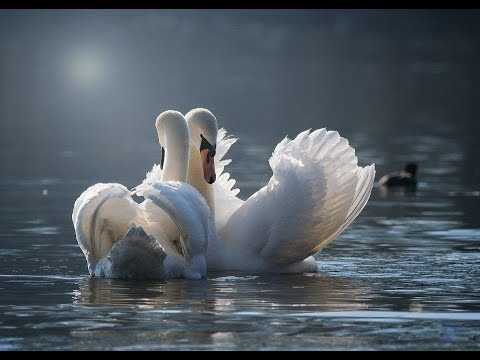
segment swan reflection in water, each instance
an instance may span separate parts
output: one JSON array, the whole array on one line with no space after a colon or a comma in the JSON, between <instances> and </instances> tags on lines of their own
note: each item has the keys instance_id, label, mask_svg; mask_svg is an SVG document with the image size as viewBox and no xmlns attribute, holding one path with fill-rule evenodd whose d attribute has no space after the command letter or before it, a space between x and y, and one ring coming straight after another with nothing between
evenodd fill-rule
<instances>
[{"instance_id":1,"label":"swan reflection in water","mask_svg":"<svg viewBox=\"0 0 480 360\"><path fill-rule=\"evenodd\" d=\"M160 306L169 310L190 311L220 311L269 310L273 309L284 310L332 311L349 310L364 310L370 307L369 303L374 294L371 287L363 281L327 276L320 273L296 275L277 275L271 274L253 275L242 273L229 274L213 273L207 279L194 281L181 279L163 281L106 279L84 278L78 282L79 289L74 293L73 300L74 304L88 304L154 306Z\"/></svg>"}]
</instances>

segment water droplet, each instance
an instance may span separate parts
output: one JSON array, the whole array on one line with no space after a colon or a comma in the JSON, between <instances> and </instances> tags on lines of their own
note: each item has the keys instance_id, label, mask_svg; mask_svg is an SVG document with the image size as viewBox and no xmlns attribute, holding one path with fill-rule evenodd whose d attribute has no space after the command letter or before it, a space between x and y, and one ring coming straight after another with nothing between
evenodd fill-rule
<instances>
[{"instance_id":1,"label":"water droplet","mask_svg":"<svg viewBox=\"0 0 480 360\"><path fill-rule=\"evenodd\" d=\"M48 190L46 189L44 189L42 193L44 196L48 195Z\"/></svg>"}]
</instances>

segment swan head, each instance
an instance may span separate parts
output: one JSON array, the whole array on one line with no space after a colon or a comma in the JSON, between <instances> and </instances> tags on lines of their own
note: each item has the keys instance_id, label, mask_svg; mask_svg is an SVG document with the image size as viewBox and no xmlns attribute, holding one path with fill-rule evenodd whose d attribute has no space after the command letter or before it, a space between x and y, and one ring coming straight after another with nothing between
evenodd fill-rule
<instances>
[{"instance_id":1,"label":"swan head","mask_svg":"<svg viewBox=\"0 0 480 360\"><path fill-rule=\"evenodd\" d=\"M417 168L417 164L413 162L411 162L405 165L404 171L410 174L411 174L411 176L415 177L416 175Z\"/></svg>"},{"instance_id":2,"label":"swan head","mask_svg":"<svg viewBox=\"0 0 480 360\"><path fill-rule=\"evenodd\" d=\"M162 146L166 146L166 137L165 128L167 124L172 124L176 125L181 128L185 122L185 118L180 112L172 110L168 110L163 112L157 117L155 125L156 126L159 142Z\"/></svg>"},{"instance_id":3,"label":"swan head","mask_svg":"<svg viewBox=\"0 0 480 360\"><path fill-rule=\"evenodd\" d=\"M190 144L196 148L200 153L204 177L205 181L210 184L215 183L216 177L214 159L216 152L216 142L218 130L217 121L215 117L209 110L202 108L197 108L188 112L185 117L189 129L190 137Z\"/></svg>"}]
</instances>

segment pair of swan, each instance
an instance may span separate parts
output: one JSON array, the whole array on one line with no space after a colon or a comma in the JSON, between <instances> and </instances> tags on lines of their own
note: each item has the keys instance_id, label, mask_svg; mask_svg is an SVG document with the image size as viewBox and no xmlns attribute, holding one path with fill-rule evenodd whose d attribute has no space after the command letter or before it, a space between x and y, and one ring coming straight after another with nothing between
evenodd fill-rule
<instances>
[{"instance_id":1,"label":"pair of swan","mask_svg":"<svg viewBox=\"0 0 480 360\"><path fill-rule=\"evenodd\" d=\"M120 278L153 278L162 279L183 277L188 278L198 278L206 276L206 253L210 231L213 227L212 221L207 204L194 188L186 183L188 167L189 147L189 132L183 115L174 111L168 111L159 115L156 121L156 127L162 151L162 159L157 179L150 181L148 188L144 185L142 195L145 200L139 204L133 200L131 192L124 185L113 183L101 183L93 185L83 192L75 202L72 217L78 243L86 258L90 275L97 277Z\"/></svg>"},{"instance_id":2,"label":"pair of swan","mask_svg":"<svg viewBox=\"0 0 480 360\"><path fill-rule=\"evenodd\" d=\"M273 174L268 184L245 201L237 197L239 190L233 188L235 181L223 170L230 161L223 158L236 139L227 136L224 129L218 130L217 120L210 111L201 108L192 110L183 117L179 112L169 111L160 114L156 122L162 157L160 165L154 165L144 181L131 192L120 184L97 184L86 190L76 202L72 216L78 241L86 257L90 274L94 276L114 277L193 278L204 277L207 270L237 270L241 271L293 273L317 271L317 264L313 256L338 236L357 217L368 201L372 189L375 172L374 164L364 167L358 167L354 149L337 132L324 129L303 131L293 140L286 138L277 145L269 161ZM146 199L139 205L131 198L132 193Z\"/></svg>"}]
</instances>

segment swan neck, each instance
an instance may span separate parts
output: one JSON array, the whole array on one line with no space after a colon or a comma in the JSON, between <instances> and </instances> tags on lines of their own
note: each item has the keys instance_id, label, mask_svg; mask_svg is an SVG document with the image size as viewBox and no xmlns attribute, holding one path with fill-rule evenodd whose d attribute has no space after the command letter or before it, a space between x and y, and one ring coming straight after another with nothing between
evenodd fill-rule
<instances>
[{"instance_id":1,"label":"swan neck","mask_svg":"<svg viewBox=\"0 0 480 360\"><path fill-rule=\"evenodd\" d=\"M185 122L177 119L166 119L156 126L159 134L159 138L164 140L159 144L164 147L164 164L161 181L177 181L186 182L188 173L189 151L189 132Z\"/></svg>"},{"instance_id":2,"label":"swan neck","mask_svg":"<svg viewBox=\"0 0 480 360\"><path fill-rule=\"evenodd\" d=\"M213 189L213 185L207 183L204 179L202 166L201 161L200 152L198 148L194 145L190 145L190 151L188 173L188 177L187 182L198 190L200 194L204 197L210 210L211 215L214 220L215 217L214 194Z\"/></svg>"}]
</instances>

